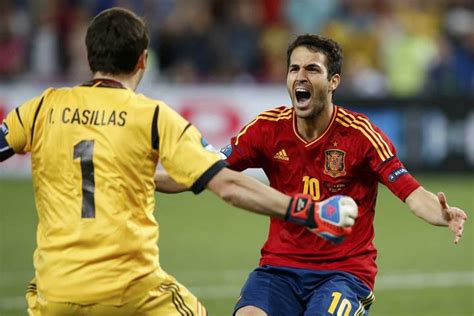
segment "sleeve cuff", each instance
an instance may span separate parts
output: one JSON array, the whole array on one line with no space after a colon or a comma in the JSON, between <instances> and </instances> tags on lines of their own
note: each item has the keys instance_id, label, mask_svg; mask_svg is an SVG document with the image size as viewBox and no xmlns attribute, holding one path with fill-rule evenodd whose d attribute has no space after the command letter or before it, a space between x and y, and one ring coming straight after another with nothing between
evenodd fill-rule
<instances>
[{"instance_id":1,"label":"sleeve cuff","mask_svg":"<svg viewBox=\"0 0 474 316\"><path fill-rule=\"evenodd\" d=\"M219 160L214 164L205 172L201 175L195 183L191 186L191 190L194 194L198 194L202 192L205 188L210 180L221 170L227 166L227 165L223 160Z\"/></svg>"}]
</instances>

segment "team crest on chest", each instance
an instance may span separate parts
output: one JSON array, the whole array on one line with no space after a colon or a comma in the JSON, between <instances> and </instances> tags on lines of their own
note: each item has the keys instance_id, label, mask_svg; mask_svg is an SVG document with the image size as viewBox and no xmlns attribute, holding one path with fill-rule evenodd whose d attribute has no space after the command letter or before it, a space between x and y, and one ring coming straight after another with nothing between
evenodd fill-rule
<instances>
[{"instance_id":1,"label":"team crest on chest","mask_svg":"<svg viewBox=\"0 0 474 316\"><path fill-rule=\"evenodd\" d=\"M330 149L325 151L325 168L324 173L331 176L335 178L337 177L346 175L345 166L345 152L341 150L337 149Z\"/></svg>"}]
</instances>

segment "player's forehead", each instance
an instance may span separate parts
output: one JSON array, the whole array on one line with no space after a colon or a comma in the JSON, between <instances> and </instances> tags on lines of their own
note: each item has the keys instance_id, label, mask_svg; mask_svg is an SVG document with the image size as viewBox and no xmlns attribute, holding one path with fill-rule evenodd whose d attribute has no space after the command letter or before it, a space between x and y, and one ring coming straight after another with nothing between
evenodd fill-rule
<instances>
[{"instance_id":1,"label":"player's forehead","mask_svg":"<svg viewBox=\"0 0 474 316\"><path fill-rule=\"evenodd\" d=\"M297 66L303 67L312 64L316 64L325 69L327 68L326 65L327 58L323 53L314 50L305 46L298 46L291 52L289 64L291 67L292 65Z\"/></svg>"}]
</instances>

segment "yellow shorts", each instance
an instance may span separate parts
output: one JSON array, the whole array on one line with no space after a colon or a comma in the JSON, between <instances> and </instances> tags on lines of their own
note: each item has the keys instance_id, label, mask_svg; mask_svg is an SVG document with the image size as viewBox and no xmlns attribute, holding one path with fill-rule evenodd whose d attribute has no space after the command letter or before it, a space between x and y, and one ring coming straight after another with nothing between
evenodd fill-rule
<instances>
[{"instance_id":1,"label":"yellow shorts","mask_svg":"<svg viewBox=\"0 0 474 316\"><path fill-rule=\"evenodd\" d=\"M107 305L103 305L99 303L83 305L74 303L62 302L48 302L43 297L38 297L36 287L36 282L34 278L27 287L26 298L28 306L28 316L62 316L66 315L103 316L127 316L125 315L148 316L162 315L171 316L207 316L207 312L203 305L199 302L195 296L191 293L173 277L168 275L164 282L154 289L149 291L145 296L120 306Z\"/></svg>"}]
</instances>

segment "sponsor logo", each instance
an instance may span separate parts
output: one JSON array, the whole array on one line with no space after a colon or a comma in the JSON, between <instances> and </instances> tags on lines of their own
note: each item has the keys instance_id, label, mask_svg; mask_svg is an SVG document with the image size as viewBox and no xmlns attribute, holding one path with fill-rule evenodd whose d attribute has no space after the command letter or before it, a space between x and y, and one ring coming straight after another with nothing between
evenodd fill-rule
<instances>
[{"instance_id":1,"label":"sponsor logo","mask_svg":"<svg viewBox=\"0 0 474 316\"><path fill-rule=\"evenodd\" d=\"M327 222L329 222L333 224L338 224L340 221L340 215L338 211L339 207L339 202L337 199L329 202L323 205L321 209L321 218Z\"/></svg>"},{"instance_id":2,"label":"sponsor logo","mask_svg":"<svg viewBox=\"0 0 474 316\"><path fill-rule=\"evenodd\" d=\"M406 169L402 167L398 169L397 169L388 175L388 178L389 182L394 182L403 175L408 173L407 169Z\"/></svg>"},{"instance_id":3,"label":"sponsor logo","mask_svg":"<svg viewBox=\"0 0 474 316\"><path fill-rule=\"evenodd\" d=\"M225 156L225 159L229 157L232 153L232 146L233 145L229 144L224 147L220 149L220 153Z\"/></svg>"},{"instance_id":4,"label":"sponsor logo","mask_svg":"<svg viewBox=\"0 0 474 316\"><path fill-rule=\"evenodd\" d=\"M281 150L277 152L274 156L274 159L286 161L289 161L289 158L285 150L286 149L281 149Z\"/></svg>"},{"instance_id":5,"label":"sponsor logo","mask_svg":"<svg viewBox=\"0 0 474 316\"><path fill-rule=\"evenodd\" d=\"M341 150L335 149L330 149L325 151L325 168L324 173L332 177L337 177L346 175L345 166L345 152Z\"/></svg>"},{"instance_id":6,"label":"sponsor logo","mask_svg":"<svg viewBox=\"0 0 474 316\"><path fill-rule=\"evenodd\" d=\"M301 199L299 199L297 205L296 211L299 212L303 210L306 206L306 204L307 200Z\"/></svg>"},{"instance_id":7,"label":"sponsor logo","mask_svg":"<svg viewBox=\"0 0 474 316\"><path fill-rule=\"evenodd\" d=\"M4 124L0 125L2 131L4 135L8 135L9 131L8 127L6 123L2 123Z\"/></svg>"},{"instance_id":8,"label":"sponsor logo","mask_svg":"<svg viewBox=\"0 0 474 316\"><path fill-rule=\"evenodd\" d=\"M333 216L336 212L336 208L334 206L330 205L329 205L326 210L327 216L329 217L333 217Z\"/></svg>"}]
</instances>

